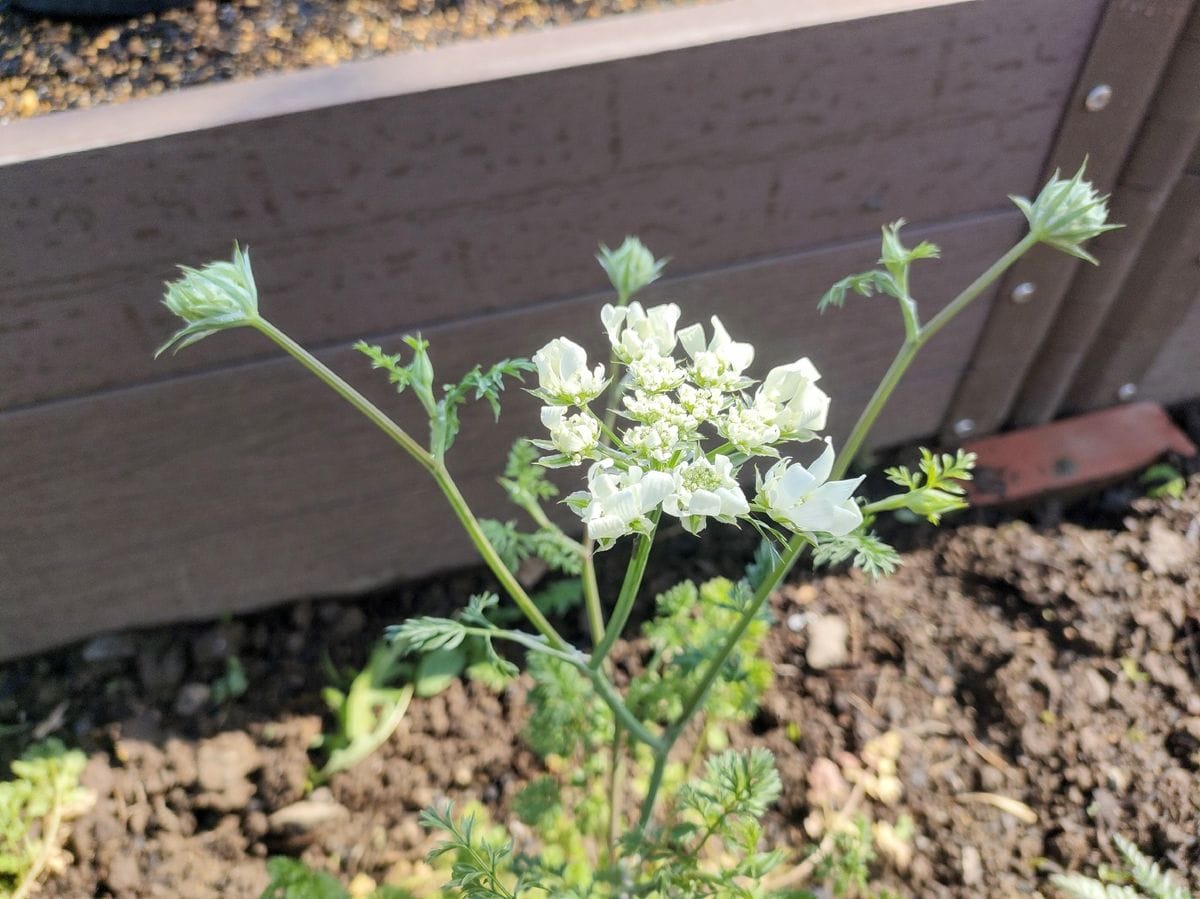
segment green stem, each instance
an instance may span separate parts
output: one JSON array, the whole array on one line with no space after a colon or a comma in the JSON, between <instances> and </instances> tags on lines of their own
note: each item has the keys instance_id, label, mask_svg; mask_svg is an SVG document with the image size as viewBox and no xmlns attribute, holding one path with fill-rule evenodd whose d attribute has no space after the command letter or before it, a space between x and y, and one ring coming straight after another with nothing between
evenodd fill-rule
<instances>
[{"instance_id":1,"label":"green stem","mask_svg":"<svg viewBox=\"0 0 1200 899\"><path fill-rule=\"evenodd\" d=\"M994 282L1021 257L1040 241L1031 233L1025 236L976 279L935 316L921 329L920 340L922 344L928 341Z\"/></svg>"},{"instance_id":2,"label":"green stem","mask_svg":"<svg viewBox=\"0 0 1200 899\"><path fill-rule=\"evenodd\" d=\"M432 473L434 466L434 459L428 451L376 406L299 344L264 318L258 318L251 322L252 326L269 338L356 409L404 449L423 467Z\"/></svg>"},{"instance_id":3,"label":"green stem","mask_svg":"<svg viewBox=\"0 0 1200 899\"><path fill-rule=\"evenodd\" d=\"M513 575L489 540L445 466L440 460L434 463L433 475L475 547L493 574L533 626L546 638L552 647L561 651L569 650L570 646L557 632Z\"/></svg>"},{"instance_id":4,"label":"green stem","mask_svg":"<svg viewBox=\"0 0 1200 899\"><path fill-rule=\"evenodd\" d=\"M906 339L838 454L829 478L837 479L847 471L883 409L914 359L925 344L993 283L1037 242L1032 234L1027 234L961 292L923 327L912 328L916 314L914 306L902 303L901 308L905 315Z\"/></svg>"},{"instance_id":5,"label":"green stem","mask_svg":"<svg viewBox=\"0 0 1200 899\"><path fill-rule=\"evenodd\" d=\"M829 479L837 479L841 477L854 459L888 400L915 357L921 346L918 340L906 340L901 347L843 445L836 458Z\"/></svg>"},{"instance_id":6,"label":"green stem","mask_svg":"<svg viewBox=\"0 0 1200 899\"><path fill-rule=\"evenodd\" d=\"M980 295L1038 241L1029 233L962 291L925 326L920 326L915 303L901 301L901 309L905 323L906 339L843 446L835 461L830 478L837 479L846 472L892 394L921 348L971 302ZM667 756L688 722L700 707L729 656L771 593L791 570L809 541L797 533L792 538L776 566L764 579L716 655L710 659L700 683L687 698L681 714L662 736L662 749L655 754L655 771L642 807L636 833L640 836L650 821L661 782L661 769L665 767Z\"/></svg>"},{"instance_id":7,"label":"green stem","mask_svg":"<svg viewBox=\"0 0 1200 899\"><path fill-rule=\"evenodd\" d=\"M475 547L498 581L529 620L554 648L561 650L570 649L569 645L554 629L503 562L486 536L443 463L437 460L398 425L338 375L267 320L259 318L252 322L253 326L273 341L366 417L403 448L434 477Z\"/></svg>"},{"instance_id":8,"label":"green stem","mask_svg":"<svg viewBox=\"0 0 1200 899\"><path fill-rule=\"evenodd\" d=\"M583 569L581 575L582 586L589 629L594 649L602 642L605 628L594 559L594 548L591 540L586 537L582 545L583 559Z\"/></svg>"},{"instance_id":9,"label":"green stem","mask_svg":"<svg viewBox=\"0 0 1200 899\"><path fill-rule=\"evenodd\" d=\"M652 732L632 714L603 672L589 665L579 664L580 670L590 678L597 692L613 712L618 723L622 726L634 737L647 745L655 752L659 751L663 744L662 738Z\"/></svg>"},{"instance_id":10,"label":"green stem","mask_svg":"<svg viewBox=\"0 0 1200 899\"><path fill-rule=\"evenodd\" d=\"M622 790L623 776L623 729L620 722L615 722L611 751L608 791L608 825L606 838L610 864L616 860L616 845L620 827L621 809L620 795Z\"/></svg>"},{"instance_id":11,"label":"green stem","mask_svg":"<svg viewBox=\"0 0 1200 899\"><path fill-rule=\"evenodd\" d=\"M657 800L657 796L661 788L670 747L665 745L661 750L655 751L652 771L646 794L641 807L638 823L634 832L635 841L640 842L649 823Z\"/></svg>"},{"instance_id":12,"label":"green stem","mask_svg":"<svg viewBox=\"0 0 1200 899\"><path fill-rule=\"evenodd\" d=\"M604 632L603 638L592 654L591 667L597 669L602 665L609 652L621 634L629 618L639 590L653 543L653 539L659 514L657 509L651 516L652 525L649 533L641 535L629 564L615 607Z\"/></svg>"}]
</instances>

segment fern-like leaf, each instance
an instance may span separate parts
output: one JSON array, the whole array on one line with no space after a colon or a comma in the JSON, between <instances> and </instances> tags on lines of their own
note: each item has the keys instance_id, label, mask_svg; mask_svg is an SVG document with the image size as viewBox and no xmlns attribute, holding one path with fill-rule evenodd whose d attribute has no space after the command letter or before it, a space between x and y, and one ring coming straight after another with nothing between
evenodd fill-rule
<instances>
[{"instance_id":1,"label":"fern-like leaf","mask_svg":"<svg viewBox=\"0 0 1200 899\"><path fill-rule=\"evenodd\" d=\"M1119 835L1114 835L1113 841L1128 867L1130 875L1150 899L1194 899L1189 892L1172 881L1159 865L1147 857L1130 841Z\"/></svg>"},{"instance_id":2,"label":"fern-like leaf","mask_svg":"<svg viewBox=\"0 0 1200 899\"><path fill-rule=\"evenodd\" d=\"M872 578L878 578L892 574L900 566L900 557L896 550L864 528L841 537L831 537L823 540L813 549L813 565L817 568L836 565L848 561Z\"/></svg>"}]
</instances>

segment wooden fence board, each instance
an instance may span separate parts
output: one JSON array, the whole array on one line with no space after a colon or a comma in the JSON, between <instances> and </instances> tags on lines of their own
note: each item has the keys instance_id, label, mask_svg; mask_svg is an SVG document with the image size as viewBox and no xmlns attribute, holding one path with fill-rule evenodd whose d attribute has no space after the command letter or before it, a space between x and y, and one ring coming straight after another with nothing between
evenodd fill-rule
<instances>
[{"instance_id":1,"label":"wooden fence board","mask_svg":"<svg viewBox=\"0 0 1200 899\"><path fill-rule=\"evenodd\" d=\"M1156 222L1151 222L1145 244L1122 290L1121 300L1112 310L1093 341L1079 350L1085 354L1067 401L1068 409L1090 409L1110 405L1120 400L1119 390L1124 384L1133 384L1138 398L1172 401L1200 394L1200 338L1191 344L1189 356L1170 351L1163 357L1164 349L1179 339L1177 334L1200 299L1200 175L1184 174ZM1152 368L1176 363L1178 370L1169 374L1164 370L1146 384L1146 373Z\"/></svg>"},{"instance_id":2,"label":"wooden fence board","mask_svg":"<svg viewBox=\"0 0 1200 899\"><path fill-rule=\"evenodd\" d=\"M903 215L923 223L997 208L1006 192L1032 189L1103 0L1009 0L1003 3L972 3L777 33L579 68L549 72L342 105L3 166L0 181L8 213L0 222L0 311L0 408L13 408L262 357L258 344L238 337L158 365L148 355L169 319L153 300L176 264L222 256L235 236L254 247L265 297L286 298L298 338L323 344L561 298L602 286L589 257L599 239L614 242L631 230L676 259L677 270L699 272L741 260L851 239L873 232L880 219Z\"/></svg>"},{"instance_id":3,"label":"wooden fence board","mask_svg":"<svg viewBox=\"0 0 1200 899\"><path fill-rule=\"evenodd\" d=\"M1168 404L1193 400L1200 394L1200 289L1193 283L1190 306L1186 315L1159 350L1152 365L1145 372L1138 385L1140 393Z\"/></svg>"},{"instance_id":4,"label":"wooden fence board","mask_svg":"<svg viewBox=\"0 0 1200 899\"><path fill-rule=\"evenodd\" d=\"M6 488L6 514L0 518L0 660L129 624L150 624L243 611L295 597L356 591L398 577L412 577L467 562L472 554L422 474L364 421L287 359L275 359L0 414L0 480ZM871 265L879 250L874 239L666 281L648 290L647 301L677 299L693 320L719 310L732 332L759 340L758 371L807 353L825 373L823 384L835 398L831 430L845 434L903 336L890 300L853 298L843 311L818 316L815 301L833 279ZM580 335L598 353L602 334L597 317L600 295L483 317L432 329L433 357L445 377L478 361L531 351L558 334ZM932 343L900 390L875 437L885 442L918 438L936 428L986 313L984 299ZM998 254L1019 232L1019 214L1007 212L912 233L942 243L945 261L923 265L916 281L929 311L938 308ZM514 390L496 427L483 409L471 409L450 463L465 491L488 513L506 514L493 481L511 438L535 426L536 402ZM389 409L398 403L363 359L343 344L320 354ZM268 302L263 311L289 330L294 311L286 302Z\"/></svg>"},{"instance_id":5,"label":"wooden fence board","mask_svg":"<svg viewBox=\"0 0 1200 899\"><path fill-rule=\"evenodd\" d=\"M1110 217L1126 227L1095 239L1090 250L1101 260L1100 266L1078 266L1064 302L1017 399L1013 420L1024 425L1046 422L1058 414L1117 403L1117 389L1125 383L1136 382L1185 309L1178 309L1179 294L1167 295L1150 305L1145 294L1179 263L1176 255L1194 256L1200 212L1194 187L1175 190L1200 132L1200 6L1195 6L1171 55L1170 60L1112 196ZM1071 397L1072 383L1078 383L1079 389Z\"/></svg>"},{"instance_id":6,"label":"wooden fence board","mask_svg":"<svg viewBox=\"0 0 1200 899\"><path fill-rule=\"evenodd\" d=\"M1089 176L1103 190L1111 190L1137 136L1156 87L1193 3L1189 0L1117 0L1108 5L1077 82L1050 157L1046 175L1058 168L1072 172L1089 156ZM1020 420L1021 410L1014 408L1021 389L1057 316L1080 261L1039 248L1012 268L1001 284L999 295L1007 298L1018 284L1029 282L1037 287L1033 301L1021 304L997 302L942 430L947 439L955 439L957 423L972 422L972 434L997 430L1015 413ZM1088 112L1084 105L1090 89L1103 83L1113 88L1112 101L1100 111Z\"/></svg>"}]
</instances>

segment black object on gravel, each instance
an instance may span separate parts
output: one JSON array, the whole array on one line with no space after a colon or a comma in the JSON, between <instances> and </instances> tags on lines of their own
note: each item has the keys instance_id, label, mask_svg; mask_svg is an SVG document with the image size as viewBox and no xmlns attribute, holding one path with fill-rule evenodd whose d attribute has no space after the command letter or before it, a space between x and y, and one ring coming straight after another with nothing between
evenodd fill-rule
<instances>
[{"instance_id":1,"label":"black object on gravel","mask_svg":"<svg viewBox=\"0 0 1200 899\"><path fill-rule=\"evenodd\" d=\"M103 18L108 17L128 17L157 12L176 7L191 5L192 0L12 0L13 5L36 14L68 18L73 17Z\"/></svg>"}]
</instances>

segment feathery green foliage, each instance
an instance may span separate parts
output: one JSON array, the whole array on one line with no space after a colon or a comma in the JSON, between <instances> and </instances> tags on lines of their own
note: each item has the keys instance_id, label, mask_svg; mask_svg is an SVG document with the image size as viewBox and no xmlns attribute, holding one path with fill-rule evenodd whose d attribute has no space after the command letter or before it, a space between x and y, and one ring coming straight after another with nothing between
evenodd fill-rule
<instances>
[{"instance_id":1,"label":"feathery green foliage","mask_svg":"<svg viewBox=\"0 0 1200 899\"><path fill-rule=\"evenodd\" d=\"M430 343L418 335L403 337L404 341L414 353L408 365L402 364L402 354L385 354L381 347L360 340L353 347L371 360L372 368L386 370L389 382L401 392L410 387L430 417L430 449L435 458L441 459L452 446L460 430L458 408L470 400L486 400L498 420L500 413L500 394L504 391L504 378L523 380L523 373L533 369L532 363L524 359L504 359L485 370L477 365L456 383L444 385L442 398L436 398L434 388L434 371L428 351Z\"/></svg>"},{"instance_id":2,"label":"feathery green foliage","mask_svg":"<svg viewBox=\"0 0 1200 899\"><path fill-rule=\"evenodd\" d=\"M469 815L455 822L452 805L448 804L444 807L427 809L421 813L421 823L431 829L447 833L448 837L428 855L430 862L448 855L454 859L451 877L447 885L458 890L465 899L517 899L526 890L539 887L538 879L521 874L513 878L505 877L513 856L512 842L497 844L480 837L476 833L474 816ZM505 884L509 880L513 881L511 887Z\"/></svg>"},{"instance_id":3,"label":"feathery green foliage","mask_svg":"<svg viewBox=\"0 0 1200 899\"><path fill-rule=\"evenodd\" d=\"M976 455L959 449L953 454L937 454L925 448L920 449L921 458L915 472L904 465L886 469L885 474L892 483L904 488L906 492L870 504L865 508L868 513L906 509L925 518L933 524L938 524L942 515L967 508L964 482L971 480L976 460Z\"/></svg>"},{"instance_id":4,"label":"feathery green foliage","mask_svg":"<svg viewBox=\"0 0 1200 899\"><path fill-rule=\"evenodd\" d=\"M815 568L834 566L850 560L855 567L860 569L871 578L878 578L892 574L900 565L900 555L891 547L864 527L843 537L829 537L824 539L813 549L813 564Z\"/></svg>"},{"instance_id":5,"label":"feathery green foliage","mask_svg":"<svg viewBox=\"0 0 1200 899\"><path fill-rule=\"evenodd\" d=\"M527 440L517 440L511 447L507 458L504 474L498 481L505 490L511 502L520 507L537 506L541 501L553 498L559 494L558 488L547 479L545 469L537 464L540 454L539 449Z\"/></svg>"},{"instance_id":6,"label":"feathery green foliage","mask_svg":"<svg viewBox=\"0 0 1200 899\"><path fill-rule=\"evenodd\" d=\"M822 297L817 307L821 313L832 307L843 308L847 296L851 291L867 298L879 292L903 301L910 301L908 285L909 269L914 261L940 258L940 250L936 245L923 241L911 248L905 247L900 238L900 231L906 222L901 219L882 228L882 247L879 262L884 268L851 275L835 283Z\"/></svg>"},{"instance_id":7,"label":"feathery green foliage","mask_svg":"<svg viewBox=\"0 0 1200 899\"><path fill-rule=\"evenodd\" d=\"M530 533L519 532L516 521L501 522L493 519L481 519L479 524L509 570L515 572L524 560L533 557L542 559L551 570L577 576L582 571L582 559L580 545L555 529L546 528Z\"/></svg>"},{"instance_id":8,"label":"feathery green foliage","mask_svg":"<svg viewBox=\"0 0 1200 899\"><path fill-rule=\"evenodd\" d=\"M279 856L268 859L266 866L270 881L259 899L352 899L350 894L331 874L312 870L302 862L291 858ZM354 899L416 899L409 891L386 885L373 890L367 895L356 893Z\"/></svg>"},{"instance_id":9,"label":"feathery green foliage","mask_svg":"<svg viewBox=\"0 0 1200 899\"><path fill-rule=\"evenodd\" d=\"M1174 882L1162 868L1138 849L1132 842L1119 835L1113 835L1113 841L1125 864L1125 869L1122 873L1134 881L1139 889L1125 884L1107 883L1078 874L1055 875L1050 879L1056 887L1075 899L1197 899L1186 888Z\"/></svg>"},{"instance_id":10,"label":"feathery green foliage","mask_svg":"<svg viewBox=\"0 0 1200 899\"><path fill-rule=\"evenodd\" d=\"M685 581L656 597L656 616L643 625L642 632L653 652L643 671L632 679L628 693L628 704L642 720L668 723L681 713L683 701L697 685L707 660L715 655L741 613L735 602L735 585L726 579L715 579L700 586ZM750 623L736 649L728 657L705 702L705 710L717 721L746 721L755 714L760 698L772 682L771 666L761 657L761 644L769 629L769 619L762 615Z\"/></svg>"},{"instance_id":11,"label":"feathery green foliage","mask_svg":"<svg viewBox=\"0 0 1200 899\"><path fill-rule=\"evenodd\" d=\"M88 810L95 798L92 792L81 785L80 780L87 758L80 750L67 750L60 740L52 738L29 747L19 759L11 763L13 779L0 783L0 891L7 895L29 895L40 878L49 871L61 870L68 862L61 843L66 839L68 822Z\"/></svg>"}]
</instances>

